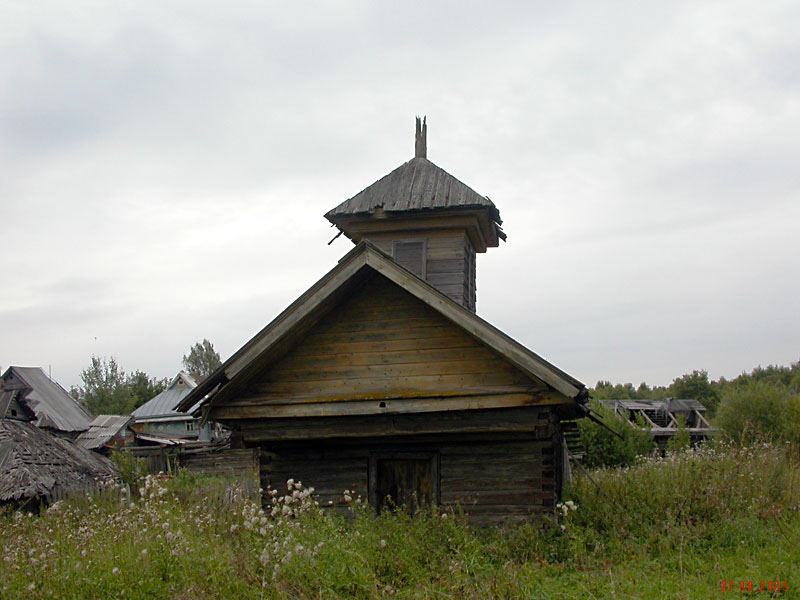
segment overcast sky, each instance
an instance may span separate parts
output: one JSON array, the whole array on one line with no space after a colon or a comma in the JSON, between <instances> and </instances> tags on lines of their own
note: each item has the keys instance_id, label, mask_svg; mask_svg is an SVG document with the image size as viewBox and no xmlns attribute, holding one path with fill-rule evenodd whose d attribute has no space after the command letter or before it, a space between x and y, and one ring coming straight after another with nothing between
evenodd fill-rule
<instances>
[{"instance_id":1,"label":"overcast sky","mask_svg":"<svg viewBox=\"0 0 800 600\"><path fill-rule=\"evenodd\" d=\"M413 156L414 115L428 115L428 158L498 205L509 241L478 259L478 314L589 386L599 381L663 384L698 367L729 378L756 366L800 360L800 35L800 5L796 1L584 2L386 2L42 2L6 0L0 4L0 199L2 290L0 297L0 365L41 365L69 389L93 355L116 357L123 368L166 378L175 374L191 344L209 337L224 360L327 271L353 246L344 236L326 246L335 233L322 215Z\"/></svg>"}]
</instances>

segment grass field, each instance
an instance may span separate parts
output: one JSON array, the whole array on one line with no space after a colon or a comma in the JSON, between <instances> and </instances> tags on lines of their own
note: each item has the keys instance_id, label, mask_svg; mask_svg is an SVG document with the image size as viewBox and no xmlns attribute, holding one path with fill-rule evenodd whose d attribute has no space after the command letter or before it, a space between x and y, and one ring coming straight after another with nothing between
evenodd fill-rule
<instances>
[{"instance_id":1,"label":"grass field","mask_svg":"<svg viewBox=\"0 0 800 600\"><path fill-rule=\"evenodd\" d=\"M434 511L411 518L403 514L378 517L355 499L348 517L325 515L314 505L313 482L290 482L289 489L269 490L272 505L262 510L257 491L227 480L184 474L169 480L148 477L133 501L111 488L90 496L58 502L40 515L8 513L0 517L0 598L560 598L800 598L800 466L791 447L763 444L747 447L719 445L676 453L664 459L648 458L630 468L592 472L601 491L585 478L578 478L554 518L503 529L470 529L458 513ZM765 591L741 591L741 582L752 582L757 590L763 580ZM732 582L733 591L722 590L721 581Z\"/></svg>"}]
</instances>

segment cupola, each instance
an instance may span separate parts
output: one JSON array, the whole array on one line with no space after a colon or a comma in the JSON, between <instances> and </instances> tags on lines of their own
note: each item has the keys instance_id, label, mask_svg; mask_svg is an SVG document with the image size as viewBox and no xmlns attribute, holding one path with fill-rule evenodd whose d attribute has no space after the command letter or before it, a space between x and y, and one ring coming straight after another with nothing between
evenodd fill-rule
<instances>
[{"instance_id":1,"label":"cupola","mask_svg":"<svg viewBox=\"0 0 800 600\"><path fill-rule=\"evenodd\" d=\"M506 239L498 209L488 197L481 195L427 159L427 120L416 117L415 157L327 213L325 217L355 243L366 240L376 245L404 267L471 311L476 310L476 253L482 253Z\"/></svg>"}]
</instances>

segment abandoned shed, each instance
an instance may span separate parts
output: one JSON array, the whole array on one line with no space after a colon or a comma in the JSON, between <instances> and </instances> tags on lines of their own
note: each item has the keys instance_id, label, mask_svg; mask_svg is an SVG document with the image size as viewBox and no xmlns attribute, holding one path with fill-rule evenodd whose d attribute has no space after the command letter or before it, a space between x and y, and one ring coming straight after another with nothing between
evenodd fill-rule
<instances>
[{"instance_id":1,"label":"abandoned shed","mask_svg":"<svg viewBox=\"0 0 800 600\"><path fill-rule=\"evenodd\" d=\"M262 486L282 487L290 477L315 487L322 506L342 506L345 488L380 510L389 503L415 508L420 504L461 505L474 522L489 523L521 518L551 510L560 495L564 457L560 420L576 417L586 397L585 386L476 315L476 256L505 239L496 205L426 159L426 124L417 120L416 157L325 215L357 245L339 263L185 398L178 409L187 410L201 401L204 417L232 427L237 443L259 449Z\"/></svg>"},{"instance_id":2,"label":"abandoned shed","mask_svg":"<svg viewBox=\"0 0 800 600\"><path fill-rule=\"evenodd\" d=\"M5 392L11 392L4 402L0 402L0 418L30 421L35 425L62 437L73 440L82 432L87 430L92 420L91 416L64 388L49 378L40 367L28 367L10 366L3 375L3 388Z\"/></svg>"}]
</instances>

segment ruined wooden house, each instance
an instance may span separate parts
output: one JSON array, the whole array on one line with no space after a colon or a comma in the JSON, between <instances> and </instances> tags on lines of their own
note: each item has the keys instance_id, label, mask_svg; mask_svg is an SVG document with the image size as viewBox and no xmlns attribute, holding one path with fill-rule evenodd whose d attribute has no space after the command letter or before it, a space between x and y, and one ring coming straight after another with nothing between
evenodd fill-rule
<instances>
[{"instance_id":1,"label":"ruined wooden house","mask_svg":"<svg viewBox=\"0 0 800 600\"><path fill-rule=\"evenodd\" d=\"M14 418L0 418L0 506L11 506L16 508L35 509L42 504L72 493L80 493L97 486L100 481L113 480L116 476L116 470L109 460L36 426L33 422ZM6 395L14 392L1 392L0 401Z\"/></svg>"},{"instance_id":2,"label":"ruined wooden house","mask_svg":"<svg viewBox=\"0 0 800 600\"><path fill-rule=\"evenodd\" d=\"M604 405L611 407L617 415L647 429L659 447L664 449L671 438L678 433L681 429L685 429L693 443L697 443L716 433L716 429L712 427L706 418L706 407L696 399L681 399L667 398L662 400L636 399L623 399L603 400Z\"/></svg>"},{"instance_id":3,"label":"ruined wooden house","mask_svg":"<svg viewBox=\"0 0 800 600\"><path fill-rule=\"evenodd\" d=\"M56 382L50 379L40 367L28 367L10 366L3 375L3 389L9 393L0 404L0 418L8 418L27 421L58 436L73 440L82 432L88 429L93 417L62 387Z\"/></svg>"},{"instance_id":4,"label":"ruined wooden house","mask_svg":"<svg viewBox=\"0 0 800 600\"><path fill-rule=\"evenodd\" d=\"M262 486L282 487L290 477L315 487L322 506L342 506L344 489L380 510L387 505L405 505L413 511L419 504L460 505L475 523L492 523L550 511L559 497L565 459L560 421L575 417L586 398L585 386L476 315L476 256L505 239L496 205L427 159L425 124L418 121L415 157L326 214L326 218L357 245L333 269L294 302L182 401L181 411L201 401L204 416L232 428L239 444L259 449Z\"/></svg>"}]
</instances>

